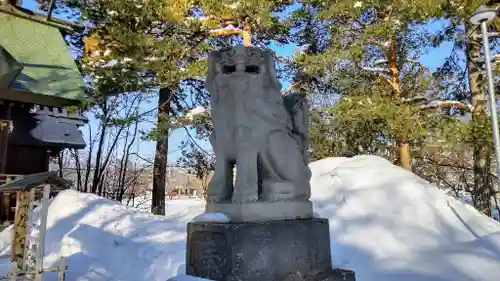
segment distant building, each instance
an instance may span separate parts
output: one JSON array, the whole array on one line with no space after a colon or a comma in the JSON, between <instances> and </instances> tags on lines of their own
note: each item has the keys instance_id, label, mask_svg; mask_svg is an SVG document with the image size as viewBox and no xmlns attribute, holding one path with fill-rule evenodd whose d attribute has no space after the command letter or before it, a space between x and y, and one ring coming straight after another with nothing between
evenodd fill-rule
<instances>
[{"instance_id":1,"label":"distant building","mask_svg":"<svg viewBox=\"0 0 500 281\"><path fill-rule=\"evenodd\" d=\"M173 197L202 197L204 192L203 186L204 186L203 182L186 169L178 167L168 167L166 173L166 196ZM143 195L151 192L153 187L153 172L151 168L145 168L140 170L135 182L132 186L128 185L125 191L124 198L135 197ZM75 168L64 168L62 177L73 182L73 188L77 189L78 180L77 171ZM115 183L113 178L105 178L106 184L105 197L111 198L109 193L118 188ZM87 190L89 190L92 182L93 171L91 171L89 175ZM81 185L83 190L84 180L86 173L83 169L80 174L83 176ZM50 170L57 170L57 166L53 165ZM133 173L133 169L129 172Z\"/></svg>"},{"instance_id":2,"label":"distant building","mask_svg":"<svg viewBox=\"0 0 500 281\"><path fill-rule=\"evenodd\" d=\"M169 167L167 170L166 180L167 190L167 194L172 197L175 196L202 196L203 192L203 185L201 181L194 175L189 173L187 169L175 167Z\"/></svg>"}]
</instances>

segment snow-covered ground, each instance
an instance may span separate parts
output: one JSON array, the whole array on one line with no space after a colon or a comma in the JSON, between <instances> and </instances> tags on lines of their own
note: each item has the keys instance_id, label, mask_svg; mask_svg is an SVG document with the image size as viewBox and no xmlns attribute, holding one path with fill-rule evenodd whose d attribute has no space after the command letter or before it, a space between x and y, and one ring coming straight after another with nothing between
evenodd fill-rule
<instances>
[{"instance_id":1,"label":"snow-covered ground","mask_svg":"<svg viewBox=\"0 0 500 281\"><path fill-rule=\"evenodd\" d=\"M312 197L316 214L330 219L333 266L356 270L357 281L496 281L500 275L500 224L480 214L471 207L449 197L432 185L410 173L392 165L384 159L373 156L360 156L351 158L330 158L312 163ZM89 194L83 194L69 190L58 195L51 204L49 212L45 262L49 265L61 256L69 257L68 281L164 281L173 276L184 273L186 223L204 211L203 200L182 199L167 201L167 216L160 217ZM11 229L6 229L0 236L0 255L9 252ZM45 281L56 280L54 275L46 275Z\"/></svg>"},{"instance_id":2,"label":"snow-covered ground","mask_svg":"<svg viewBox=\"0 0 500 281\"><path fill-rule=\"evenodd\" d=\"M151 209L152 191L148 191L146 194L138 196L132 201L132 200L127 203L123 201L123 204L129 206L129 207L133 207L143 211L150 212ZM185 196L181 197L178 196L171 199L167 197L166 200L166 211L168 214L169 210L170 205L171 206L175 206L177 201L181 202L185 202L186 200L192 202L196 201L200 201L204 202L204 199L195 196L191 196L189 197Z\"/></svg>"},{"instance_id":3,"label":"snow-covered ground","mask_svg":"<svg viewBox=\"0 0 500 281\"><path fill-rule=\"evenodd\" d=\"M335 266L354 269L359 281L373 280L440 281L498 280L500 273L500 224L480 214L473 208L445 195L442 191L411 173L392 165L384 159L373 156L360 156L352 158L332 158L321 160L311 164L313 175L312 184L313 188L312 199L317 212L330 220L332 251L333 262Z\"/></svg>"}]
</instances>

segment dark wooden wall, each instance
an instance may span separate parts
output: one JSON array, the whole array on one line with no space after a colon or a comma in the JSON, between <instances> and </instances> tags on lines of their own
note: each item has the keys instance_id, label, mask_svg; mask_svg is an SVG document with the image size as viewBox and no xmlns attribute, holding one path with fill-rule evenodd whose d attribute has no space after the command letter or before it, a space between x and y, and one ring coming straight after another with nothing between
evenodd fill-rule
<instances>
[{"instance_id":1,"label":"dark wooden wall","mask_svg":"<svg viewBox=\"0 0 500 281\"><path fill-rule=\"evenodd\" d=\"M48 171L49 165L49 155L46 148L35 147L29 146L20 146L9 143L7 155L7 159L6 174L23 175L45 172Z\"/></svg>"},{"instance_id":2,"label":"dark wooden wall","mask_svg":"<svg viewBox=\"0 0 500 281\"><path fill-rule=\"evenodd\" d=\"M35 173L39 173L48 171L49 165L49 156L47 147L40 147L25 145L20 145L9 141L10 130L10 126L4 126L0 128L0 175L4 174L11 175L27 175ZM16 199L16 193L0 193L0 228L4 227L13 221L15 213ZM24 106L5 101L0 101L0 121L11 121L17 118L29 115L29 106ZM0 184L4 183L8 176L3 176L0 179Z\"/></svg>"},{"instance_id":3,"label":"dark wooden wall","mask_svg":"<svg viewBox=\"0 0 500 281\"><path fill-rule=\"evenodd\" d=\"M46 148L42 148L29 146L20 146L9 143L7 151L7 159L4 174L13 175L26 175L48 171L49 161L49 157ZM0 193L0 229L8 225L13 222L15 214L16 198L16 192L12 193Z\"/></svg>"},{"instance_id":4,"label":"dark wooden wall","mask_svg":"<svg viewBox=\"0 0 500 281\"><path fill-rule=\"evenodd\" d=\"M24 122L23 120L30 118L30 111L31 105L19 103L15 103L6 100L0 101L0 120L13 121L14 125L12 126L13 132L9 132L10 127L4 126L0 131L0 174L14 174L23 175L44 172L48 171L48 165L49 161L48 152L48 148L41 145L31 139L30 136L22 133L21 137L14 141L10 135L16 132L16 126L17 122ZM25 128L20 130L30 130Z\"/></svg>"}]
</instances>

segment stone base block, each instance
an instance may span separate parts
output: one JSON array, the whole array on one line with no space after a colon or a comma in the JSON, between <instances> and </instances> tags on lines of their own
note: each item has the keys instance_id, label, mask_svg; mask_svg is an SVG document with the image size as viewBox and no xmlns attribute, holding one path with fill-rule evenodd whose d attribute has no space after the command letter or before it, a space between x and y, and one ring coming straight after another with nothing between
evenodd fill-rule
<instances>
[{"instance_id":1,"label":"stone base block","mask_svg":"<svg viewBox=\"0 0 500 281\"><path fill-rule=\"evenodd\" d=\"M354 271L347 270L343 269L336 269L332 270L329 270L311 277L308 279L305 278L302 280L307 281L355 281L355 275Z\"/></svg>"},{"instance_id":2,"label":"stone base block","mask_svg":"<svg viewBox=\"0 0 500 281\"><path fill-rule=\"evenodd\" d=\"M219 281L283 281L298 272L307 280L322 281L337 281L344 280L355 281L351 279L327 279L335 275L327 274L332 271L328 219L311 218L313 219L258 222L233 223L193 222L188 223L188 229L186 271L188 275Z\"/></svg>"},{"instance_id":3,"label":"stone base block","mask_svg":"<svg viewBox=\"0 0 500 281\"><path fill-rule=\"evenodd\" d=\"M246 204L220 203L210 203L206 204L206 213L222 213L230 217L232 222L256 222L261 221L284 220L308 219L313 217L313 209L312 202L308 201L281 201L277 202L258 202Z\"/></svg>"},{"instance_id":4,"label":"stone base block","mask_svg":"<svg viewBox=\"0 0 500 281\"><path fill-rule=\"evenodd\" d=\"M340 269L336 269L334 270L330 270L326 272L321 273L314 276L304 276L299 273L295 273L290 275L284 279L278 281L355 281L355 275L353 271L346 270ZM194 281L199 280L198 278L193 276L187 275L178 275L180 276L175 276L168 279L167 281L186 281L190 280Z\"/></svg>"}]
</instances>

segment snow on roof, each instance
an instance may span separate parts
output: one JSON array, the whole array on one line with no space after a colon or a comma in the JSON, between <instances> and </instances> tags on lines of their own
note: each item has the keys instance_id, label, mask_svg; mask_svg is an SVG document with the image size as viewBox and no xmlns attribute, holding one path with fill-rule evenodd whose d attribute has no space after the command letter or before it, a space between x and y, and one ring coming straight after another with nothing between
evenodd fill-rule
<instances>
[{"instance_id":1,"label":"snow on roof","mask_svg":"<svg viewBox=\"0 0 500 281\"><path fill-rule=\"evenodd\" d=\"M472 280L495 281L500 275L500 225L467 206L449 197L432 185L412 174L392 165L384 159L373 156L358 156L350 158L329 158L312 163L312 198L316 213L330 221L333 266L356 270L357 281L468 281ZM47 267L61 255L69 257L69 266L67 280L81 281L85 280L100 281L109 280L132 281L162 281L184 273L185 255L186 223L204 211L203 200L179 200L167 201L167 215L163 217L155 216L93 195L67 190L59 194L52 203L49 210L46 252ZM0 234L0 255L9 252L10 228ZM44 281L56 281L47 275ZM9 268L6 262L3 269Z\"/></svg>"},{"instance_id":2,"label":"snow on roof","mask_svg":"<svg viewBox=\"0 0 500 281\"><path fill-rule=\"evenodd\" d=\"M59 177L56 172L45 172L33 174L28 175L19 177L15 180L11 182L0 185L0 192L9 192L25 190L29 190L35 187L45 184L49 184L64 188L68 188L71 186L71 182Z\"/></svg>"}]
</instances>

